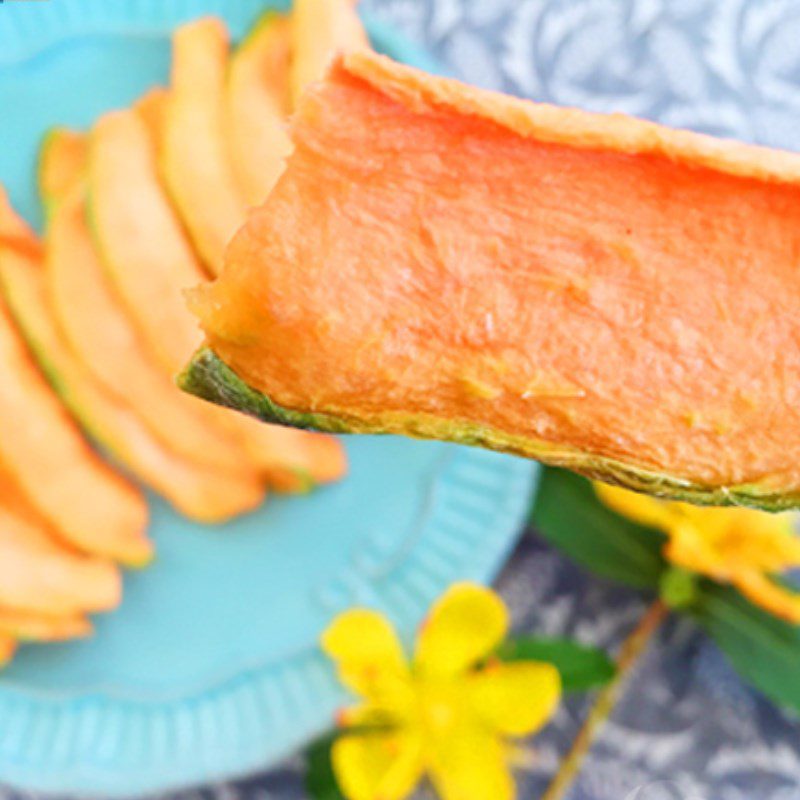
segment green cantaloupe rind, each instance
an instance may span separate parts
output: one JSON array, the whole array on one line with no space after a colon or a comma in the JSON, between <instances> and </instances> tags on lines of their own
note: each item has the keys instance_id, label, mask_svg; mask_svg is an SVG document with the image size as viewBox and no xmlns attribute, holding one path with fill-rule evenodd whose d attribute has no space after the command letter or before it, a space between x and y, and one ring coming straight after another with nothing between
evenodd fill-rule
<instances>
[{"instance_id":1,"label":"green cantaloupe rind","mask_svg":"<svg viewBox=\"0 0 800 800\"><path fill-rule=\"evenodd\" d=\"M713 506L744 506L775 512L800 507L800 490L782 492L771 486L744 484L732 486L707 486L612 459L513 435L474 423L443 419L425 415L410 416L397 413L387 413L368 419L314 412L300 412L280 406L245 382L207 346L199 350L178 378L178 384L184 391L211 402L246 413L265 422L335 434L396 434L423 439L433 439L480 447L533 459L549 465L569 469L587 477L666 499Z\"/></svg>"}]
</instances>

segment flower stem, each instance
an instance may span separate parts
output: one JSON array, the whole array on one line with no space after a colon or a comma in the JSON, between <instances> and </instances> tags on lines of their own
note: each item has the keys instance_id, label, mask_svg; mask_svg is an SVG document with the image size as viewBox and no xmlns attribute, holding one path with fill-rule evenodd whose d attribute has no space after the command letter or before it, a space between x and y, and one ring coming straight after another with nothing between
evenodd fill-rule
<instances>
[{"instance_id":1,"label":"flower stem","mask_svg":"<svg viewBox=\"0 0 800 800\"><path fill-rule=\"evenodd\" d=\"M611 682L600 691L584 723L574 741L570 750L563 760L558 771L541 800L562 800L578 775L584 760L601 729L612 713L621 695L625 684L631 672L669 612L661 600L656 600L647 610L634 630L622 644L617 661L617 673Z\"/></svg>"}]
</instances>

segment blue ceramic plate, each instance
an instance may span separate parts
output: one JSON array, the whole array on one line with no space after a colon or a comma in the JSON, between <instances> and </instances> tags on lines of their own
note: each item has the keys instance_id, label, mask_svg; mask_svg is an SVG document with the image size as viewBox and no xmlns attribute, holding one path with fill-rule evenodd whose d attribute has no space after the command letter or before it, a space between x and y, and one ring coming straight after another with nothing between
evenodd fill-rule
<instances>
[{"instance_id":1,"label":"blue ceramic plate","mask_svg":"<svg viewBox=\"0 0 800 800\"><path fill-rule=\"evenodd\" d=\"M333 711L344 699L315 643L331 615L352 604L369 604L387 611L408 637L433 598L455 579L490 580L513 545L530 503L536 467L514 458L454 446L366 436L346 441L352 471L347 481L304 498L276 498L255 514L219 528L200 527L181 519L156 498L151 505L158 560L150 570L127 576L123 609L97 622L97 636L84 643L26 648L0 677L0 780L31 790L128 795L210 781L265 767L329 725ZM56 123L85 127L102 111L129 103L150 86L167 80L170 30L178 23L208 12L223 16L238 37L265 7L263 0L47 0L0 4L0 176L17 206L34 222L40 221L34 188L34 156L43 131ZM369 25L376 46L395 58L431 69L425 56L378 25Z\"/></svg>"}]
</instances>

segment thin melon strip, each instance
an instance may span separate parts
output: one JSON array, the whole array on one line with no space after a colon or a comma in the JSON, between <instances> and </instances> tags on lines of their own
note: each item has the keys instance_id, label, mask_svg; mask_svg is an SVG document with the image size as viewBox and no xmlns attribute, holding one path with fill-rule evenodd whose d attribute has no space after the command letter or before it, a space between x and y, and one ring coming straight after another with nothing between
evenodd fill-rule
<instances>
[{"instance_id":1,"label":"thin melon strip","mask_svg":"<svg viewBox=\"0 0 800 800\"><path fill-rule=\"evenodd\" d=\"M291 19L292 33L291 91L294 104L298 103L303 93L311 83L322 79L333 57L341 51L369 48L369 41L356 11L357 0L294 0Z\"/></svg>"},{"instance_id":2,"label":"thin melon strip","mask_svg":"<svg viewBox=\"0 0 800 800\"><path fill-rule=\"evenodd\" d=\"M14 637L16 640L38 642L64 641L72 639L89 637L93 630L92 625L84 616L76 614L48 615L0 607L0 636Z\"/></svg>"},{"instance_id":3,"label":"thin melon strip","mask_svg":"<svg viewBox=\"0 0 800 800\"><path fill-rule=\"evenodd\" d=\"M225 138L224 95L229 43L227 30L221 20L209 17L182 26L174 32L171 89L167 104L163 145L160 151L161 171L167 187L200 256L210 273L216 275L221 270L225 247L245 218L248 206L236 181Z\"/></svg>"},{"instance_id":4,"label":"thin melon strip","mask_svg":"<svg viewBox=\"0 0 800 800\"><path fill-rule=\"evenodd\" d=\"M119 605L121 588L118 572L109 562L80 556L72 553L60 546L48 534L49 526L36 514L28 518L10 509L0 499L0 605L17 609L49 614L93 612L111 610Z\"/></svg>"},{"instance_id":5,"label":"thin melon strip","mask_svg":"<svg viewBox=\"0 0 800 800\"><path fill-rule=\"evenodd\" d=\"M284 168L286 159L291 151L291 142L288 136L290 40L291 25L288 18L270 11L262 17L231 57L225 92L225 114L227 138L235 175L244 197L250 206L258 205L265 200Z\"/></svg>"},{"instance_id":6,"label":"thin melon strip","mask_svg":"<svg viewBox=\"0 0 800 800\"><path fill-rule=\"evenodd\" d=\"M46 241L46 274L49 294L56 319L70 346L97 380L120 402L129 404L164 445L179 455L250 482L254 477L240 447L224 432L209 425L205 409L198 404L185 402L169 379L152 361L106 277L94 247L85 216L83 185L79 183L57 202L51 202ZM45 174L51 159L46 152L43 161Z\"/></svg>"},{"instance_id":7,"label":"thin melon strip","mask_svg":"<svg viewBox=\"0 0 800 800\"><path fill-rule=\"evenodd\" d=\"M169 91L163 87L154 87L142 96L134 105L134 109L145 124L155 151L161 146L166 118L167 105L169 101Z\"/></svg>"},{"instance_id":8,"label":"thin melon strip","mask_svg":"<svg viewBox=\"0 0 800 800\"><path fill-rule=\"evenodd\" d=\"M49 199L63 196L83 170L88 155L88 143L84 134L65 128L52 128L45 137L40 151L41 155L48 154L48 164L45 170L44 158L40 159L38 179L42 198L47 206Z\"/></svg>"},{"instance_id":9,"label":"thin melon strip","mask_svg":"<svg viewBox=\"0 0 800 800\"><path fill-rule=\"evenodd\" d=\"M121 582L118 570L109 561L81 556L60 545L52 528L24 497L15 480L5 466L0 471L0 606L47 614L79 614L83 612L107 611L117 607L121 598Z\"/></svg>"},{"instance_id":10,"label":"thin melon strip","mask_svg":"<svg viewBox=\"0 0 800 800\"><path fill-rule=\"evenodd\" d=\"M10 469L29 500L54 527L62 538L81 550L135 565L145 564L153 553L144 531L147 521L147 507L143 497L136 488L116 473L91 450L32 361L6 309L0 306L0 363L5 379L0 382L0 458Z\"/></svg>"},{"instance_id":11,"label":"thin melon strip","mask_svg":"<svg viewBox=\"0 0 800 800\"><path fill-rule=\"evenodd\" d=\"M129 471L162 495L187 517L202 522L219 522L254 508L263 500L263 490L259 480L246 481L221 470L197 464L177 456L159 442L131 409L119 402L100 385L67 344L53 317L46 294L45 278L41 258L0 242L0 284L8 306L52 386L89 435ZM0 587L0 603L4 602Z\"/></svg>"},{"instance_id":12,"label":"thin melon strip","mask_svg":"<svg viewBox=\"0 0 800 800\"><path fill-rule=\"evenodd\" d=\"M131 320L170 376L174 375L202 342L202 332L185 305L184 291L203 281L202 271L158 180L151 138L139 116L131 110L107 114L96 125L91 137L90 160L90 204L95 234L106 269ZM203 410L210 423L228 430L247 452L247 457L280 491L296 491L341 478L347 468L341 443L327 436L267 427L208 405Z\"/></svg>"},{"instance_id":13,"label":"thin melon strip","mask_svg":"<svg viewBox=\"0 0 800 800\"><path fill-rule=\"evenodd\" d=\"M99 119L91 133L88 163L89 175L89 208L95 240L105 268L129 316L165 369L173 374L202 337L195 319L187 311L182 292L203 281L202 271L159 182L151 138L141 116L133 110L111 112Z\"/></svg>"},{"instance_id":14,"label":"thin melon strip","mask_svg":"<svg viewBox=\"0 0 800 800\"><path fill-rule=\"evenodd\" d=\"M212 350L200 353L182 381L190 391L276 422L333 431L386 432L461 442L522 454L651 493L713 504L739 503L773 509L800 505L800 279L800 156L677 131L619 115L605 116L535 104L430 76L366 52L339 59L324 83L309 92L294 121L295 152L275 190L232 243L222 279L197 291L194 303Z\"/></svg>"},{"instance_id":15,"label":"thin melon strip","mask_svg":"<svg viewBox=\"0 0 800 800\"><path fill-rule=\"evenodd\" d=\"M12 659L17 649L17 643L16 639L4 633L0 633L0 668L7 666Z\"/></svg>"}]
</instances>

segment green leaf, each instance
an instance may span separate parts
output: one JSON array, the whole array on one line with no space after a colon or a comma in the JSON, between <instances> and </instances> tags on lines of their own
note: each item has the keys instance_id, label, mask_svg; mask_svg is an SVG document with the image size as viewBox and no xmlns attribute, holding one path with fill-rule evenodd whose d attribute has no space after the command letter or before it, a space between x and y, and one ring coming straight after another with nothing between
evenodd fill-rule
<instances>
[{"instance_id":1,"label":"green leaf","mask_svg":"<svg viewBox=\"0 0 800 800\"><path fill-rule=\"evenodd\" d=\"M637 588L658 588L661 576L667 565L661 553L666 538L661 532L634 523L612 511L601 502L587 479L564 470L547 468L543 473L537 500L531 521L545 539L585 568L605 578Z\"/></svg>"},{"instance_id":2,"label":"green leaf","mask_svg":"<svg viewBox=\"0 0 800 800\"><path fill-rule=\"evenodd\" d=\"M616 666L604 651L594 647L582 645L573 641L559 638L529 637L518 637L506 641L498 650L496 654L502 661L510 662L528 660L550 663L558 669L562 680L562 688L565 693L574 692L581 692L606 685L616 675Z\"/></svg>"},{"instance_id":3,"label":"green leaf","mask_svg":"<svg viewBox=\"0 0 800 800\"><path fill-rule=\"evenodd\" d=\"M733 588L707 582L702 603L694 617L724 652L734 667L744 679L780 705L800 711L800 628L783 621L756 607Z\"/></svg>"},{"instance_id":4,"label":"green leaf","mask_svg":"<svg viewBox=\"0 0 800 800\"><path fill-rule=\"evenodd\" d=\"M340 790L333 769L331 757L331 749L337 734L329 734L313 742L307 749L305 755L306 764L305 787L307 795L314 800L346 800Z\"/></svg>"}]
</instances>

